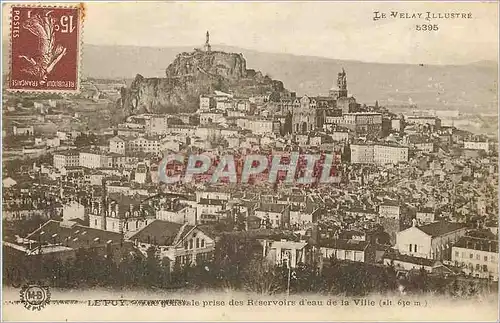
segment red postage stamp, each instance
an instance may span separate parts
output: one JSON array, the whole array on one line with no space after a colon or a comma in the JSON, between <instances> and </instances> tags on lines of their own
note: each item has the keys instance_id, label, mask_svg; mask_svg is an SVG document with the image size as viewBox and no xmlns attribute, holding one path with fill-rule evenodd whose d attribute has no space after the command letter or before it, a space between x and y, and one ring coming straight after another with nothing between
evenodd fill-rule
<instances>
[{"instance_id":1,"label":"red postage stamp","mask_svg":"<svg viewBox=\"0 0 500 323\"><path fill-rule=\"evenodd\" d=\"M12 6L11 11L11 51L9 89L17 91L54 92L75 92L79 90L80 33L81 29L80 7L53 7L40 5L35 7L27 6Z\"/></svg>"}]
</instances>

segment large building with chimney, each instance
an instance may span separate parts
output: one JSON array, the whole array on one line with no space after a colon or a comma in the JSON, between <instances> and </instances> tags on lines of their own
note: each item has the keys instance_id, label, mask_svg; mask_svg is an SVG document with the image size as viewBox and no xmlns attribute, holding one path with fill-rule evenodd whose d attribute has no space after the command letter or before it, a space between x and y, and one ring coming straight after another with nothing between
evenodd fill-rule
<instances>
[{"instance_id":1,"label":"large building with chimney","mask_svg":"<svg viewBox=\"0 0 500 323\"><path fill-rule=\"evenodd\" d=\"M135 196L129 196L118 193L110 193L101 201L94 203L89 215L89 227L96 228L128 235L139 230L152 222L155 218L155 209L152 204L144 201L146 197L137 195Z\"/></svg>"},{"instance_id":2,"label":"large building with chimney","mask_svg":"<svg viewBox=\"0 0 500 323\"><path fill-rule=\"evenodd\" d=\"M149 224L155 219L156 211L160 203L160 199L152 198L140 195L126 195L122 193L109 193L108 186L105 182L103 185L102 196L92 196L89 211L89 227L118 233L128 236Z\"/></svg>"}]
</instances>

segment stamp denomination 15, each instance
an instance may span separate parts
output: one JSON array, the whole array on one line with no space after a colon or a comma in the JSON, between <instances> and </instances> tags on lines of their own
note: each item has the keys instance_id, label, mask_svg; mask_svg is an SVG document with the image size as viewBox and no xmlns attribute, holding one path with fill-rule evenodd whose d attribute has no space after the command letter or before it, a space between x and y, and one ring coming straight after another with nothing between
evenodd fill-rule
<instances>
[{"instance_id":1,"label":"stamp denomination 15","mask_svg":"<svg viewBox=\"0 0 500 323\"><path fill-rule=\"evenodd\" d=\"M11 56L9 86L9 90L44 92L74 92L78 90L79 81L80 35L80 7L52 7L43 5L34 7L28 6L12 6L11 11Z\"/></svg>"}]
</instances>

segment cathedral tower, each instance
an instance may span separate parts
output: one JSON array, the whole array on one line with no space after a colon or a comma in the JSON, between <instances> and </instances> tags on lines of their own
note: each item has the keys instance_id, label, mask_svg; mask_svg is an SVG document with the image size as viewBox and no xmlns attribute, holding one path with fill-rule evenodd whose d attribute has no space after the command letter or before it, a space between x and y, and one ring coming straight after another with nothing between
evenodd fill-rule
<instances>
[{"instance_id":1,"label":"cathedral tower","mask_svg":"<svg viewBox=\"0 0 500 323\"><path fill-rule=\"evenodd\" d=\"M347 97L348 91L347 93L347 88L346 73L343 67L341 73L338 73L337 85L339 90L339 97Z\"/></svg>"},{"instance_id":2,"label":"cathedral tower","mask_svg":"<svg viewBox=\"0 0 500 323\"><path fill-rule=\"evenodd\" d=\"M348 94L347 86L346 73L344 69L342 67L342 72L338 73L337 81L335 86L329 91L329 96L333 97L336 99L343 98L347 98Z\"/></svg>"}]
</instances>

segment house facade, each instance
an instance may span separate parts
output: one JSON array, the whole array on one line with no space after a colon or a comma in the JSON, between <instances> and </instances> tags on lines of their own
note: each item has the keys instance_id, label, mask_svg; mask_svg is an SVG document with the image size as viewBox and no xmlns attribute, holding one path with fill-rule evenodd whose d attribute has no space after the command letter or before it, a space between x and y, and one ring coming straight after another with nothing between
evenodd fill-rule
<instances>
[{"instance_id":1,"label":"house facade","mask_svg":"<svg viewBox=\"0 0 500 323\"><path fill-rule=\"evenodd\" d=\"M436 222L421 226L416 226L416 221L414 221L414 225L407 229L397 233L396 243L396 247L400 253L416 257L443 260L451 260L451 251L453 244L466 234L467 230L463 224L443 221Z\"/></svg>"},{"instance_id":2,"label":"house facade","mask_svg":"<svg viewBox=\"0 0 500 323\"><path fill-rule=\"evenodd\" d=\"M454 265L461 267L463 272L472 276L480 278L487 278L498 282L498 240L483 239L470 237L462 237L452 248L452 256L451 260L456 264Z\"/></svg>"},{"instance_id":3,"label":"house facade","mask_svg":"<svg viewBox=\"0 0 500 323\"><path fill-rule=\"evenodd\" d=\"M129 240L133 242L134 246L144 254L146 255L149 250L153 250L160 260L169 264L170 270L172 270L177 266L186 266L199 264L212 259L215 248L215 242L214 238L196 226L189 225L188 223L181 224L167 221L155 220L131 236Z\"/></svg>"},{"instance_id":4,"label":"house facade","mask_svg":"<svg viewBox=\"0 0 500 323\"><path fill-rule=\"evenodd\" d=\"M289 266L294 269L299 263L311 263L313 258L312 246L305 241L290 241L282 238L280 241L271 241L265 240L261 242L263 247L263 255L271 264Z\"/></svg>"},{"instance_id":5,"label":"house facade","mask_svg":"<svg viewBox=\"0 0 500 323\"><path fill-rule=\"evenodd\" d=\"M326 241L320 241L320 252L322 257L324 261L331 258L341 260L345 260L357 262L375 262L375 250L368 241L364 241L356 239L334 239Z\"/></svg>"}]
</instances>

